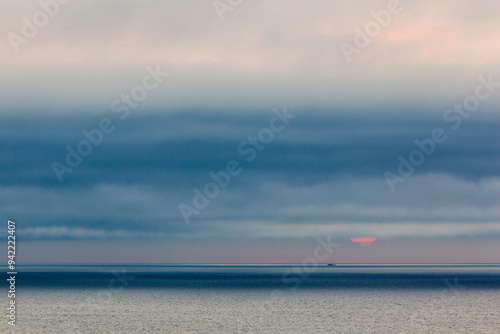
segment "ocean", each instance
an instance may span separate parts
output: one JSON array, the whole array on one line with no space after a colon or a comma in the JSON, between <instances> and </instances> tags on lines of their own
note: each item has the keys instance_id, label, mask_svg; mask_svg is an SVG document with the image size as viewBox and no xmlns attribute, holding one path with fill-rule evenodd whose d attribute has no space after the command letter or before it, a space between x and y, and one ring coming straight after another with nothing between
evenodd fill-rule
<instances>
[{"instance_id":1,"label":"ocean","mask_svg":"<svg viewBox=\"0 0 500 334\"><path fill-rule=\"evenodd\" d=\"M16 328L8 328L6 319L0 332L25 333L455 333L500 333L500 265L363 265L339 264L333 267L280 264L269 265L27 265L19 267L16 289Z\"/></svg>"}]
</instances>

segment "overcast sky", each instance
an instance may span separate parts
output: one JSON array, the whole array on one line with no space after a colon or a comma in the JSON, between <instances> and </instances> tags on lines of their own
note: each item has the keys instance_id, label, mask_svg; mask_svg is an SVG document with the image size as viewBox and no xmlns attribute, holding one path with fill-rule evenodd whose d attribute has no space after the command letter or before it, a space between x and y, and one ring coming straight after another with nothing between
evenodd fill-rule
<instances>
[{"instance_id":1,"label":"overcast sky","mask_svg":"<svg viewBox=\"0 0 500 334\"><path fill-rule=\"evenodd\" d=\"M329 237L340 245L331 262L499 262L500 220L500 86L499 1L401 1L387 23L362 47L355 45L356 32L375 22L372 12L389 12L391 1L353 1L245 0L230 10L218 13L212 1L186 1L124 0L120 1L73 1L50 8L47 23L33 31L29 28L42 10L38 1L6 2L0 5L0 113L0 214L17 222L21 261L47 262L299 262L312 255L319 238ZM239 171L230 176L230 183L197 208L192 198L214 179L209 175L227 169L228 163L236 163ZM109 129L75 167L68 165L66 154L87 139L83 132L102 127ZM424 157L420 165L402 168L411 175L401 175L401 159L408 160ZM126 103L122 97L142 91L148 93L144 100ZM373 237L377 240L367 247L351 242L354 237ZM429 142L434 133L433 149L427 152L416 143ZM358 48L346 59L342 44ZM465 103L460 112L452 108ZM252 137L259 141L252 147Z\"/></svg>"}]
</instances>

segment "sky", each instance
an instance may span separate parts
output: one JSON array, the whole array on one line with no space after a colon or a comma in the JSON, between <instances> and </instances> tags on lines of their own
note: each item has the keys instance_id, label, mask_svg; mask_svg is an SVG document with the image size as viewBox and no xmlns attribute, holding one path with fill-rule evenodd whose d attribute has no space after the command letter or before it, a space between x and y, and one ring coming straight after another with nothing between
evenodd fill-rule
<instances>
[{"instance_id":1,"label":"sky","mask_svg":"<svg viewBox=\"0 0 500 334\"><path fill-rule=\"evenodd\" d=\"M18 261L37 262L301 263L312 258L318 262L387 263L498 263L500 251L500 117L500 52L498 22L500 7L499 1L360 0L348 1L259 0L249 1L124 0L94 1L30 1L1 3L0 17L0 217L17 221ZM318 259L314 249L326 242L337 246L327 259Z\"/></svg>"}]
</instances>

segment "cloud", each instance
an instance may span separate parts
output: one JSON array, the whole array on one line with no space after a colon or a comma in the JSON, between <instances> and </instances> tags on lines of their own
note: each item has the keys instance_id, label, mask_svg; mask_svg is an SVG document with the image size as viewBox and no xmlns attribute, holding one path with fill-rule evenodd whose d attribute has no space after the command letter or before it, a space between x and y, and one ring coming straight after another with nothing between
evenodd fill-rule
<instances>
[{"instance_id":1,"label":"cloud","mask_svg":"<svg viewBox=\"0 0 500 334\"><path fill-rule=\"evenodd\" d=\"M244 156L238 153L238 145L249 136L255 136L262 128L267 126L272 115L271 110L240 113L234 108L232 112L196 111L187 110L174 115L162 115L143 112L121 122L115 114L109 113L104 117L111 117L116 125L115 132L106 136L101 144L71 173L64 174L65 183L60 184L51 166L53 160L65 164L69 146L75 150L78 143L86 139L81 130L90 130L97 127L102 116L40 116L28 118L21 116L6 118L1 126L0 180L4 184L40 184L52 187L87 186L103 183L141 183L162 185L179 184L194 186L206 180L208 172L222 169L232 158L241 161L246 171L298 183L326 180L333 177L356 176L381 177L385 171L397 172L399 154L406 157L417 147L414 141L430 137L433 128L446 126L442 119L425 113L420 114L412 108L404 109L378 107L348 114L348 109L319 112L288 108L298 115L297 120L284 131L276 135L275 140L251 163L247 163ZM473 180L498 176L499 156L495 144L498 140L498 122L486 114L475 114L456 132L446 128L449 140L437 148L435 153L416 172L443 174Z\"/></svg>"},{"instance_id":2,"label":"cloud","mask_svg":"<svg viewBox=\"0 0 500 334\"><path fill-rule=\"evenodd\" d=\"M363 27L371 19L370 12L386 9L388 4L377 1L359 0L341 4L328 1L317 1L313 4L302 1L253 1L240 5L221 22L211 3L176 0L167 2L147 1L108 1L105 5L99 1L75 2L65 5L44 29L44 34L25 47L36 49L37 53L27 52L21 57L30 66L29 70L47 68L52 70L79 66L102 69L134 67L139 64L160 62L185 71L215 69L234 72L263 72L276 71L282 73L312 71L316 73L326 70L332 73L344 63L338 47L340 41L352 40L355 26ZM428 62L440 62L445 55L453 56L445 65L469 65L471 60L487 64L497 63L498 48L492 49L487 41L495 40L497 30L491 13L498 5L493 1L474 2L470 1L458 2L449 0L438 3L427 0L416 3L401 2L404 11L391 22L377 42L407 64L424 64ZM20 31L23 16L29 17L38 9L36 0L28 3L12 5L3 15L4 31ZM388 59L374 47L373 52L367 52L360 62L368 61L387 66L393 63L395 59ZM10 65L18 60L13 56L3 54ZM475 25L465 25L473 16ZM476 47L470 50L471 42Z\"/></svg>"},{"instance_id":3,"label":"cloud","mask_svg":"<svg viewBox=\"0 0 500 334\"><path fill-rule=\"evenodd\" d=\"M347 4L328 1L317 1L313 4L302 1L248 1L234 10L224 22L220 21L210 1L201 3L177 0L165 2L147 1L72 2L66 5L18 55L7 51L0 55L0 72L5 79L0 81L0 95L7 113L13 108L29 112L35 105L66 113L97 106L106 111L113 98L140 79L144 67L158 64L172 73L172 79L147 103L162 108L201 104L218 107L226 103L256 103L255 95L264 105L274 103L273 99L288 99L284 103L309 103L313 101L320 104L351 103L360 96L370 101L409 99L424 95L442 99L465 91L470 81L497 68L500 51L495 20L490 20L493 1L471 2L444 1L438 4L428 0L410 4L403 1L405 9L362 53L352 64L347 65L339 47L340 42L353 42L355 26L363 27L371 19L370 12L386 9L386 4L376 1L352 1ZM39 10L37 1L27 3L11 5L2 14L2 33L20 32L23 18ZM5 37L1 42L3 50L12 50ZM471 24L467 13L473 13L478 19ZM32 96L32 101L24 101L23 96Z\"/></svg>"},{"instance_id":4,"label":"cloud","mask_svg":"<svg viewBox=\"0 0 500 334\"><path fill-rule=\"evenodd\" d=\"M91 239L139 239L143 238L152 239L163 237L157 233L139 233L136 231L131 232L98 230L78 228L56 227L39 227L35 228L30 228L22 229L23 237L27 240L33 239L38 240L43 239L47 240L74 239L82 240Z\"/></svg>"},{"instance_id":5,"label":"cloud","mask_svg":"<svg viewBox=\"0 0 500 334\"><path fill-rule=\"evenodd\" d=\"M373 178L341 178L334 181L325 180L316 184L300 184L275 180L272 176L250 174L241 176L243 182L232 185L222 192L199 216L193 217L191 225L185 225L176 205L182 202L189 203L192 197L191 190L179 188L174 185L155 186L123 184L119 185L98 185L84 189L59 188L48 190L43 187L1 187L0 198L4 204L0 209L1 215L13 217L20 222L19 231L27 238L41 239L94 238L105 239L128 238L134 235L138 238L178 238L182 239L217 238L289 238L312 237L330 234L340 237L350 237L354 235L369 235L388 238L482 237L498 235L500 215L498 202L500 178L485 179L478 183L437 175L417 176L408 180L404 187L396 194L389 193L383 180Z\"/></svg>"},{"instance_id":6,"label":"cloud","mask_svg":"<svg viewBox=\"0 0 500 334\"><path fill-rule=\"evenodd\" d=\"M306 238L330 233L343 236L372 235L382 239L483 237L498 235L500 175L498 94L487 101L455 132L442 120L445 110L474 92L479 75L497 74L500 53L493 1L421 1L404 4L405 10L349 65L342 56L338 43L353 40L355 26L363 27L371 18L370 12L384 9L387 4L377 1L246 1L221 22L210 1L114 1L69 2L16 56L5 38L1 40L0 68L0 96L2 115L0 134L0 214L20 220L24 236L31 240L146 239L215 240L219 238L252 239ZM244 171L187 226L178 212L178 204L191 202L194 189L210 182L209 172L221 170L229 160L239 160ZM406 156L416 148L414 140L429 137L434 128L443 127L450 138L392 194L382 174L387 171L397 172L399 155ZM59 184L51 165L53 161L64 163L68 146L74 148L84 137L81 131L96 128L103 117L111 117L117 129ZM110 109L112 101L141 82L146 66L157 66L173 74L122 122ZM299 116L248 164L238 150L239 143L269 124L272 108L285 105ZM0 14L0 33L20 32L23 16L29 17L40 8L37 1L5 4Z\"/></svg>"}]
</instances>

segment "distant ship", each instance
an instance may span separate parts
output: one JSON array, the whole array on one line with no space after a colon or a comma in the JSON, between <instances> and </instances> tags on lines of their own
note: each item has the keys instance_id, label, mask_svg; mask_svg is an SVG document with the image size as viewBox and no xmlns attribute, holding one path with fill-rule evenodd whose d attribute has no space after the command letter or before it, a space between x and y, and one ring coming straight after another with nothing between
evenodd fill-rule
<instances>
[{"instance_id":1,"label":"distant ship","mask_svg":"<svg viewBox=\"0 0 500 334\"><path fill-rule=\"evenodd\" d=\"M334 266L337 264L333 263L328 263L327 266Z\"/></svg>"}]
</instances>

